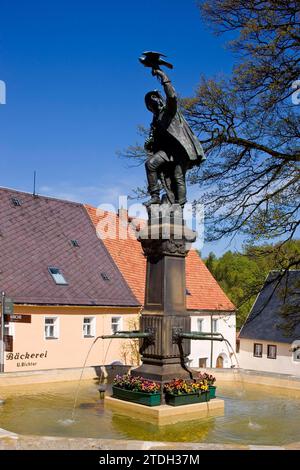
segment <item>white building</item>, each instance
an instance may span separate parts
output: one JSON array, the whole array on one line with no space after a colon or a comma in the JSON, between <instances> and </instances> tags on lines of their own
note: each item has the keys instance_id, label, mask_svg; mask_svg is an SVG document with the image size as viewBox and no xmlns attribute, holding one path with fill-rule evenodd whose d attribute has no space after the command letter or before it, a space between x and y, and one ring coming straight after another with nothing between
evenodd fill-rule
<instances>
[{"instance_id":1,"label":"white building","mask_svg":"<svg viewBox=\"0 0 300 470\"><path fill-rule=\"evenodd\" d=\"M234 355L236 347L236 316L234 311L221 312L215 311L204 311L194 312L191 317L191 330L201 332L210 332L222 334L225 340L223 341L199 340L192 340L191 345L190 366L197 368L215 367L222 368L229 368L237 365Z\"/></svg>"},{"instance_id":2,"label":"white building","mask_svg":"<svg viewBox=\"0 0 300 470\"><path fill-rule=\"evenodd\" d=\"M273 271L269 274L261 291L256 300L244 325L239 335L237 354L240 366L245 369L295 375L300 376L300 322L291 331L287 332L287 318L283 314L288 311L291 318L296 315L299 317L300 301L300 270L290 271L283 276L279 282L280 271Z\"/></svg>"}]
</instances>

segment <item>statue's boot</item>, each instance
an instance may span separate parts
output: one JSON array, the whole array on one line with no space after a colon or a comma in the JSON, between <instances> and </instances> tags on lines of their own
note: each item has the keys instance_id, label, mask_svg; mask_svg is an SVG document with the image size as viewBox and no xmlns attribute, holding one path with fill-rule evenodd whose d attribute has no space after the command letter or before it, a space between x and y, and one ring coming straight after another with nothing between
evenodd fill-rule
<instances>
[{"instance_id":1,"label":"statue's boot","mask_svg":"<svg viewBox=\"0 0 300 470\"><path fill-rule=\"evenodd\" d=\"M154 191L152 192L151 193L151 199L143 204L144 206L149 207L153 204L160 204L161 202L159 194L159 191Z\"/></svg>"}]
</instances>

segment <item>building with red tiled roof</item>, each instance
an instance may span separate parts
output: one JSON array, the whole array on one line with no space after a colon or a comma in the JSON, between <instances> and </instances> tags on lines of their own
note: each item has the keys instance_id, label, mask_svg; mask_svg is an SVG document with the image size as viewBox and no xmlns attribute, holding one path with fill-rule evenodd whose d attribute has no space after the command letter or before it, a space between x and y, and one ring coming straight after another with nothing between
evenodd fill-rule
<instances>
[{"instance_id":1,"label":"building with red tiled roof","mask_svg":"<svg viewBox=\"0 0 300 470\"><path fill-rule=\"evenodd\" d=\"M88 351L96 336L110 334L118 327L127 328L130 319L136 319L140 310L140 305L106 247L98 238L91 220L82 204L0 188L0 289L13 301L15 313L22 322L15 322L16 318L6 317L5 331L7 352L4 367L4 372L81 367ZM107 347L102 340L91 354L87 365L102 365L105 356L108 363L118 360L123 360L119 343L113 343L106 357L105 353Z\"/></svg>"},{"instance_id":2,"label":"building with red tiled roof","mask_svg":"<svg viewBox=\"0 0 300 470\"><path fill-rule=\"evenodd\" d=\"M126 227L123 234L128 233L128 237L124 239L119 238L121 233L119 217L115 214L109 214L110 222L115 223L114 238L109 237L103 240L103 242L141 305L144 303L146 268L146 260L142 251L141 245L134 237L133 231L128 227L126 233ZM189 294L187 297L187 310L226 311L234 311L235 307L221 288L195 250L191 250L188 255L186 261L186 287ZM97 226L107 217L107 212L97 216L97 209L89 205L85 205L87 211L97 230Z\"/></svg>"},{"instance_id":3,"label":"building with red tiled roof","mask_svg":"<svg viewBox=\"0 0 300 470\"><path fill-rule=\"evenodd\" d=\"M235 307L223 291L195 250L191 250L186 259L186 269L187 309L191 312L192 320L192 330L211 331L212 328L222 333L230 342L235 350ZM89 205L84 205L98 233L109 252L140 304L143 305L144 301L146 270L146 261L140 244L136 239L134 230L128 224L126 211L120 214L120 218L117 214L100 211ZM211 345L206 341L192 341L192 366L211 365L210 350ZM214 343L213 347L214 351L212 361L213 365L231 366L231 357L224 343ZM138 227L146 221L138 221Z\"/></svg>"}]
</instances>

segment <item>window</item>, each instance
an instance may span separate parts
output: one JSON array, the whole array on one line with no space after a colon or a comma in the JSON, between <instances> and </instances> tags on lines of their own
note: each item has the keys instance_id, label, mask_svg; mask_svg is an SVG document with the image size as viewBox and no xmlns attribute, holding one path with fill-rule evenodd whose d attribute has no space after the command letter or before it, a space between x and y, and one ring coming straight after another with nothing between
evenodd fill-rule
<instances>
[{"instance_id":1,"label":"window","mask_svg":"<svg viewBox=\"0 0 300 470\"><path fill-rule=\"evenodd\" d=\"M13 336L14 338L15 334L14 323L5 323L4 328L4 336L7 335L9 336Z\"/></svg>"},{"instance_id":2,"label":"window","mask_svg":"<svg viewBox=\"0 0 300 470\"><path fill-rule=\"evenodd\" d=\"M14 206L19 207L17 206L21 206L21 202L18 198L12 197L11 200Z\"/></svg>"},{"instance_id":3,"label":"window","mask_svg":"<svg viewBox=\"0 0 300 470\"><path fill-rule=\"evenodd\" d=\"M203 330L203 324L204 320L199 318L197 320L197 330L198 332L202 332Z\"/></svg>"},{"instance_id":4,"label":"window","mask_svg":"<svg viewBox=\"0 0 300 470\"><path fill-rule=\"evenodd\" d=\"M72 239L71 241L71 245L74 247L79 247L79 243L76 239Z\"/></svg>"},{"instance_id":5,"label":"window","mask_svg":"<svg viewBox=\"0 0 300 470\"><path fill-rule=\"evenodd\" d=\"M214 333L218 332L218 321L217 319L213 319L212 322L212 332Z\"/></svg>"},{"instance_id":6,"label":"window","mask_svg":"<svg viewBox=\"0 0 300 470\"><path fill-rule=\"evenodd\" d=\"M58 333L58 318L56 317L46 317L45 320L45 339L58 339L59 334Z\"/></svg>"},{"instance_id":7,"label":"window","mask_svg":"<svg viewBox=\"0 0 300 470\"><path fill-rule=\"evenodd\" d=\"M300 362L300 346L298 346L293 352L293 360L297 362Z\"/></svg>"},{"instance_id":8,"label":"window","mask_svg":"<svg viewBox=\"0 0 300 470\"><path fill-rule=\"evenodd\" d=\"M207 359L209 358L204 357L206 358L199 358L199 368L206 368L207 366Z\"/></svg>"},{"instance_id":9,"label":"window","mask_svg":"<svg viewBox=\"0 0 300 470\"><path fill-rule=\"evenodd\" d=\"M110 280L109 276L104 272L101 272L101 276L103 280L108 281Z\"/></svg>"},{"instance_id":10,"label":"window","mask_svg":"<svg viewBox=\"0 0 300 470\"><path fill-rule=\"evenodd\" d=\"M277 346L275 345L268 345L267 348L267 357L271 359L276 359L277 355Z\"/></svg>"},{"instance_id":11,"label":"window","mask_svg":"<svg viewBox=\"0 0 300 470\"><path fill-rule=\"evenodd\" d=\"M60 270L60 269L53 267L49 267L48 269L53 279L57 285L66 285L68 284Z\"/></svg>"},{"instance_id":12,"label":"window","mask_svg":"<svg viewBox=\"0 0 300 470\"><path fill-rule=\"evenodd\" d=\"M86 337L94 337L95 335L95 317L84 317L83 322L83 336Z\"/></svg>"},{"instance_id":13,"label":"window","mask_svg":"<svg viewBox=\"0 0 300 470\"><path fill-rule=\"evenodd\" d=\"M236 342L236 353L239 353L240 351L240 339L237 339Z\"/></svg>"},{"instance_id":14,"label":"window","mask_svg":"<svg viewBox=\"0 0 300 470\"><path fill-rule=\"evenodd\" d=\"M292 353L292 358L294 362L300 362L300 340L296 340L291 344L291 348L290 350Z\"/></svg>"},{"instance_id":15,"label":"window","mask_svg":"<svg viewBox=\"0 0 300 470\"><path fill-rule=\"evenodd\" d=\"M263 350L263 345L259 343L254 343L254 351L253 353L254 357L260 357L261 359Z\"/></svg>"},{"instance_id":16,"label":"window","mask_svg":"<svg viewBox=\"0 0 300 470\"><path fill-rule=\"evenodd\" d=\"M112 317L111 322L111 326L112 332L113 334L121 330L121 317Z\"/></svg>"}]
</instances>

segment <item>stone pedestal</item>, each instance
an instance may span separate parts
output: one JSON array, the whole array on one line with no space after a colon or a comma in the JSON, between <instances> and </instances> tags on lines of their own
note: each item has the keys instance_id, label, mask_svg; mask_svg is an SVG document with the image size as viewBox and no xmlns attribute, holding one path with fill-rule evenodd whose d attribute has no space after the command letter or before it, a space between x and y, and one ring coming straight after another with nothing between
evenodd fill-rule
<instances>
[{"instance_id":1,"label":"stone pedestal","mask_svg":"<svg viewBox=\"0 0 300 470\"><path fill-rule=\"evenodd\" d=\"M133 376L139 375L162 383L175 378L191 378L191 374L187 366L187 357L190 353L190 340L186 339L180 342L174 340L174 332L179 331L191 332L190 317L186 309L185 258L190 248L191 243L196 239L196 233L186 227L183 220L181 207L170 210L158 206L156 212L150 214L148 225L140 233L139 239L147 260L147 267L145 297L145 306L141 318L140 331L152 331L153 337L151 341L145 340L141 341L140 348L142 359L142 366L132 371Z\"/></svg>"},{"instance_id":2,"label":"stone pedestal","mask_svg":"<svg viewBox=\"0 0 300 470\"><path fill-rule=\"evenodd\" d=\"M179 422L194 421L200 419L224 415L224 401L217 398L208 402L195 404L189 404L176 407L165 405L166 404L152 407L146 406L131 402L125 401L110 397L105 397L104 403L105 407L116 413L140 420L147 423L151 423L155 425L160 426L175 424Z\"/></svg>"}]
</instances>

